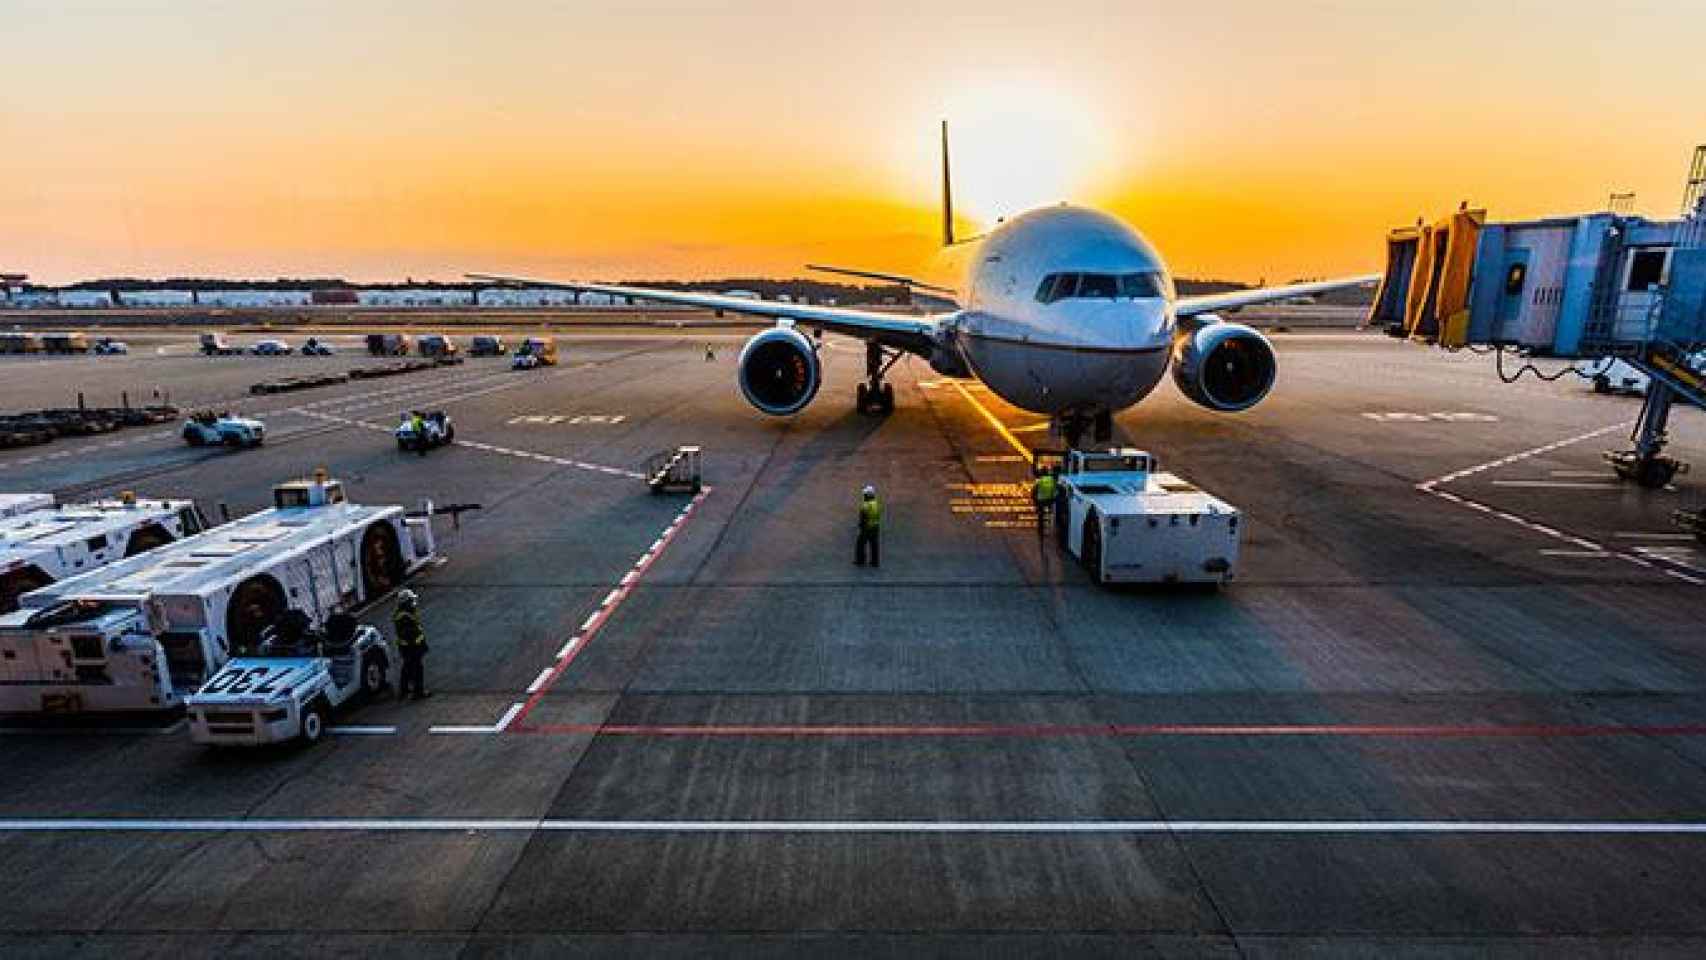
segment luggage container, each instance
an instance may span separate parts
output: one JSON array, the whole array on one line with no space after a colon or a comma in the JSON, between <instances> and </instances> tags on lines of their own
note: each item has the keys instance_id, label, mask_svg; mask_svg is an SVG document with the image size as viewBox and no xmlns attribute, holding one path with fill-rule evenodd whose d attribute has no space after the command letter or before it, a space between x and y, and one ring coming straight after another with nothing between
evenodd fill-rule
<instances>
[{"instance_id":1,"label":"luggage container","mask_svg":"<svg viewBox=\"0 0 1706 960\"><path fill-rule=\"evenodd\" d=\"M20 610L0 617L0 660L9 671L0 679L0 712L29 713L48 711L124 712L175 709L231 657L255 650L262 631L290 609L302 610L318 628L335 612L352 612L387 593L435 555L429 515L407 516L401 506L360 506L346 502L341 482L321 476L276 486L273 507L196 536L23 595Z\"/></svg>"}]
</instances>

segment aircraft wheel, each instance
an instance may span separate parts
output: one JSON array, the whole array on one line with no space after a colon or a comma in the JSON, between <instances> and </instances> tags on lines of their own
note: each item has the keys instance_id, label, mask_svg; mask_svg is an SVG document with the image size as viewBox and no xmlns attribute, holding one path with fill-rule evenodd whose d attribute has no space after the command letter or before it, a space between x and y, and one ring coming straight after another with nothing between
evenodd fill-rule
<instances>
[{"instance_id":1,"label":"aircraft wheel","mask_svg":"<svg viewBox=\"0 0 1706 960\"><path fill-rule=\"evenodd\" d=\"M870 398L869 391L866 384L861 382L856 387L856 410L861 414L866 413L870 403Z\"/></svg>"},{"instance_id":2,"label":"aircraft wheel","mask_svg":"<svg viewBox=\"0 0 1706 960\"><path fill-rule=\"evenodd\" d=\"M884 383L881 388L880 401L883 414L888 415L893 413L895 408L895 402L892 384Z\"/></svg>"}]
</instances>

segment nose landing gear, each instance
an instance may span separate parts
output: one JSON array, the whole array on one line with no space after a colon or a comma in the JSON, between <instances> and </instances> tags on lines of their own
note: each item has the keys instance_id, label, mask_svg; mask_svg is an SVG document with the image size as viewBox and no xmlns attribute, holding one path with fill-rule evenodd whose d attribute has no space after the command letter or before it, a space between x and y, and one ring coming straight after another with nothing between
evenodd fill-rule
<instances>
[{"instance_id":1,"label":"nose landing gear","mask_svg":"<svg viewBox=\"0 0 1706 960\"><path fill-rule=\"evenodd\" d=\"M856 387L856 410L861 414L873 416L886 416L893 413L895 405L893 386L884 379L886 373L903 354L899 351L887 352L877 342L866 342L866 381Z\"/></svg>"}]
</instances>

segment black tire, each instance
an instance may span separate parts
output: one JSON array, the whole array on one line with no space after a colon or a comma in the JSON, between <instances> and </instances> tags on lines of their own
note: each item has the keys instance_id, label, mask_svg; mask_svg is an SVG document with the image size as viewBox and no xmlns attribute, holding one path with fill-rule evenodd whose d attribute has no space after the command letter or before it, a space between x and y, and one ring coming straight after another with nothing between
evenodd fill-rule
<instances>
[{"instance_id":1,"label":"black tire","mask_svg":"<svg viewBox=\"0 0 1706 960\"><path fill-rule=\"evenodd\" d=\"M304 706L300 724L299 739L306 745L312 745L317 743L325 736L327 724L327 711L322 703L315 701Z\"/></svg>"},{"instance_id":2,"label":"black tire","mask_svg":"<svg viewBox=\"0 0 1706 960\"><path fill-rule=\"evenodd\" d=\"M870 397L867 385L863 383L859 383L856 387L856 409L858 413L862 414L866 413L870 403Z\"/></svg>"},{"instance_id":3,"label":"black tire","mask_svg":"<svg viewBox=\"0 0 1706 960\"><path fill-rule=\"evenodd\" d=\"M1593 391L1600 394L1607 394L1611 393L1611 385L1608 377L1601 375L1596 375L1593 379L1592 383Z\"/></svg>"},{"instance_id":4,"label":"black tire","mask_svg":"<svg viewBox=\"0 0 1706 960\"><path fill-rule=\"evenodd\" d=\"M125 547L125 557L132 557L172 542L173 538L165 529L157 524L151 523L137 530L130 538Z\"/></svg>"},{"instance_id":5,"label":"black tire","mask_svg":"<svg viewBox=\"0 0 1706 960\"><path fill-rule=\"evenodd\" d=\"M447 445L454 443L455 433L453 424L451 425L447 425L444 436L444 443Z\"/></svg>"},{"instance_id":6,"label":"black tire","mask_svg":"<svg viewBox=\"0 0 1706 960\"><path fill-rule=\"evenodd\" d=\"M238 448L242 446L242 440L237 434L233 433L225 436L223 440L224 444L232 448Z\"/></svg>"},{"instance_id":7,"label":"black tire","mask_svg":"<svg viewBox=\"0 0 1706 960\"><path fill-rule=\"evenodd\" d=\"M11 570L0 578L0 614L12 612L18 608L17 600L21 595L53 583L53 578L34 564Z\"/></svg>"},{"instance_id":8,"label":"black tire","mask_svg":"<svg viewBox=\"0 0 1706 960\"><path fill-rule=\"evenodd\" d=\"M1094 582L1100 584L1105 582L1102 575L1102 556L1101 527L1099 514L1093 510L1086 517L1082 538L1082 548L1081 553L1083 564Z\"/></svg>"},{"instance_id":9,"label":"black tire","mask_svg":"<svg viewBox=\"0 0 1706 960\"><path fill-rule=\"evenodd\" d=\"M378 522L369 526L362 538L360 561L365 595L364 599L369 601L390 591L401 583L403 572L403 564L400 547L396 532L388 523Z\"/></svg>"},{"instance_id":10,"label":"black tire","mask_svg":"<svg viewBox=\"0 0 1706 960\"><path fill-rule=\"evenodd\" d=\"M1634 478L1638 485L1646 489L1662 489L1673 479L1677 469L1675 463L1655 458L1640 461Z\"/></svg>"},{"instance_id":11,"label":"black tire","mask_svg":"<svg viewBox=\"0 0 1706 960\"><path fill-rule=\"evenodd\" d=\"M369 698L375 697L388 686L386 657L377 652L370 652L362 659L360 679L360 691L363 696Z\"/></svg>"},{"instance_id":12,"label":"black tire","mask_svg":"<svg viewBox=\"0 0 1706 960\"><path fill-rule=\"evenodd\" d=\"M895 408L895 400L892 384L884 383L881 389L880 402L883 415L889 415L893 413Z\"/></svg>"},{"instance_id":13,"label":"black tire","mask_svg":"<svg viewBox=\"0 0 1706 960\"><path fill-rule=\"evenodd\" d=\"M261 631L279 620L288 607L288 602L283 588L276 579L267 575L258 575L242 582L233 590L227 606L226 627L226 639L233 656L257 649Z\"/></svg>"}]
</instances>

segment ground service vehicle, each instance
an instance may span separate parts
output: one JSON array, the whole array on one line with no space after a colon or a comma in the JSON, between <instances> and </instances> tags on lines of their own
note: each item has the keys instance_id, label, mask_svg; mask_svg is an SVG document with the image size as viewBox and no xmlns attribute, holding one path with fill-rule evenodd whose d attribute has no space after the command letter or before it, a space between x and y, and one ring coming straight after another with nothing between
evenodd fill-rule
<instances>
[{"instance_id":1,"label":"ground service vehicle","mask_svg":"<svg viewBox=\"0 0 1706 960\"><path fill-rule=\"evenodd\" d=\"M301 349L302 356L332 356L335 352L331 346L316 338L310 336L305 342Z\"/></svg>"},{"instance_id":2,"label":"ground service vehicle","mask_svg":"<svg viewBox=\"0 0 1706 960\"><path fill-rule=\"evenodd\" d=\"M302 611L313 625L325 625L332 613L353 612L390 591L435 555L429 516L406 516L402 506L363 506L347 503L341 482L321 476L277 485L272 507L189 538L22 595L18 611L0 616L0 712L124 712L176 708L231 658L257 652L263 631L292 608Z\"/></svg>"},{"instance_id":3,"label":"ground service vehicle","mask_svg":"<svg viewBox=\"0 0 1706 960\"><path fill-rule=\"evenodd\" d=\"M292 348L286 341L275 339L267 339L256 342L251 348L251 353L257 356L284 356L292 353Z\"/></svg>"},{"instance_id":4,"label":"ground service vehicle","mask_svg":"<svg viewBox=\"0 0 1706 960\"><path fill-rule=\"evenodd\" d=\"M199 411L185 421L181 433L186 442L192 446L224 445L234 447L253 447L264 443L265 427L263 421L235 416L225 412L215 414L211 411Z\"/></svg>"},{"instance_id":5,"label":"ground service vehicle","mask_svg":"<svg viewBox=\"0 0 1706 960\"><path fill-rule=\"evenodd\" d=\"M125 355L129 353L129 348L126 342L106 337L97 339L93 347L93 352L97 355Z\"/></svg>"},{"instance_id":6,"label":"ground service vehicle","mask_svg":"<svg viewBox=\"0 0 1706 960\"><path fill-rule=\"evenodd\" d=\"M402 334L380 334L376 333L367 335L366 341L368 352L375 356L402 356L409 354L410 344L409 336Z\"/></svg>"},{"instance_id":7,"label":"ground service vehicle","mask_svg":"<svg viewBox=\"0 0 1706 960\"><path fill-rule=\"evenodd\" d=\"M455 432L453 423L447 413L441 410L427 412L415 411L403 413L394 432L399 451L415 451L423 455L431 448L447 445L454 441Z\"/></svg>"},{"instance_id":8,"label":"ground service vehicle","mask_svg":"<svg viewBox=\"0 0 1706 960\"><path fill-rule=\"evenodd\" d=\"M469 354L474 357L501 356L507 352L505 344L501 337L493 335L476 335L471 340Z\"/></svg>"},{"instance_id":9,"label":"ground service vehicle","mask_svg":"<svg viewBox=\"0 0 1706 960\"><path fill-rule=\"evenodd\" d=\"M1578 374L1590 380L1594 391L1601 394L1618 393L1646 395L1650 379L1636 367L1614 357L1603 357L1595 359L1578 361L1574 366Z\"/></svg>"},{"instance_id":10,"label":"ground service vehicle","mask_svg":"<svg viewBox=\"0 0 1706 960\"><path fill-rule=\"evenodd\" d=\"M0 519L9 518L33 511L53 508L56 502L53 494L43 493L0 493Z\"/></svg>"},{"instance_id":11,"label":"ground service vehicle","mask_svg":"<svg viewBox=\"0 0 1706 960\"><path fill-rule=\"evenodd\" d=\"M441 334L421 334L416 339L416 348L419 355L423 357L438 358L447 358L457 356L459 349L456 344L449 338Z\"/></svg>"},{"instance_id":12,"label":"ground service vehicle","mask_svg":"<svg viewBox=\"0 0 1706 960\"><path fill-rule=\"evenodd\" d=\"M267 631L255 656L234 658L186 700L193 741L209 745L259 745L297 739L312 744L323 738L331 714L362 698L372 698L388 686L390 665L399 662L393 648L377 628L359 623L348 612L329 615L324 632L313 630L299 611L292 611Z\"/></svg>"},{"instance_id":13,"label":"ground service vehicle","mask_svg":"<svg viewBox=\"0 0 1706 960\"><path fill-rule=\"evenodd\" d=\"M16 609L20 595L125 557L134 556L205 530L205 521L191 500L139 500L132 496L55 508L50 495L19 495L26 498L45 497L46 504L0 516L0 615Z\"/></svg>"},{"instance_id":14,"label":"ground service vehicle","mask_svg":"<svg viewBox=\"0 0 1706 960\"><path fill-rule=\"evenodd\" d=\"M91 348L90 342L85 334L78 332L68 333L43 333L41 339L43 350L48 353L88 353Z\"/></svg>"},{"instance_id":15,"label":"ground service vehicle","mask_svg":"<svg viewBox=\"0 0 1706 960\"><path fill-rule=\"evenodd\" d=\"M555 339L548 337L528 337L521 341L517 348L512 361L512 369L531 369L541 366L555 365L558 361L558 354Z\"/></svg>"},{"instance_id":16,"label":"ground service vehicle","mask_svg":"<svg viewBox=\"0 0 1706 960\"><path fill-rule=\"evenodd\" d=\"M202 332L200 336L200 351L206 356L232 356L241 354L241 348L228 343L221 334L213 332Z\"/></svg>"},{"instance_id":17,"label":"ground service vehicle","mask_svg":"<svg viewBox=\"0 0 1706 960\"><path fill-rule=\"evenodd\" d=\"M1233 578L1243 525L1239 511L1172 474L1159 472L1156 457L1142 451L1125 448L1100 451L1074 450L1067 454L1056 500L1055 527L1060 546L1080 559L1097 583L1140 582L1223 583Z\"/></svg>"}]
</instances>

